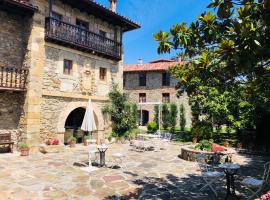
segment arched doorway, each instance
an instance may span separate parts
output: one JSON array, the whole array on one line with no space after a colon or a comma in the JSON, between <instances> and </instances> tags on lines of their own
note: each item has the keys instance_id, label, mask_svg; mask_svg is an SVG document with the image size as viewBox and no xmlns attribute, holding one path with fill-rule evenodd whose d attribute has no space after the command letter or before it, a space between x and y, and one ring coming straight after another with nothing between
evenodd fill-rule
<instances>
[{"instance_id":1,"label":"arched doorway","mask_svg":"<svg viewBox=\"0 0 270 200\"><path fill-rule=\"evenodd\" d=\"M138 113L138 119L141 121L139 121L141 125L142 126L146 126L148 124L149 120L149 111L145 110L139 110Z\"/></svg>"},{"instance_id":2,"label":"arched doorway","mask_svg":"<svg viewBox=\"0 0 270 200\"><path fill-rule=\"evenodd\" d=\"M72 111L68 116L65 122L65 143L66 143L69 137L73 135L73 136L77 138L77 142L80 143L84 142L83 141L84 132L80 130L86 110L85 108L81 107L79 107Z\"/></svg>"}]
</instances>

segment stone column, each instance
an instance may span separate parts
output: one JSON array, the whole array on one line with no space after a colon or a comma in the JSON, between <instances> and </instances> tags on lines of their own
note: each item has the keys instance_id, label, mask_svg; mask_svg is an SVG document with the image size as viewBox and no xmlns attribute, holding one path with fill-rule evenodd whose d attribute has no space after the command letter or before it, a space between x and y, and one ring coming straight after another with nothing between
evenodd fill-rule
<instances>
[{"instance_id":1,"label":"stone column","mask_svg":"<svg viewBox=\"0 0 270 200\"><path fill-rule=\"evenodd\" d=\"M28 63L29 67L28 84L27 92L25 102L24 109L26 117L25 126L25 133L24 137L31 146L33 146L40 143L40 123L41 109L42 87L43 71L45 60L45 34L44 29L45 19L44 12L40 10L34 14L30 28L30 33L27 50L28 50L28 59L29 57ZM42 9L42 4L38 7Z\"/></svg>"}]
</instances>

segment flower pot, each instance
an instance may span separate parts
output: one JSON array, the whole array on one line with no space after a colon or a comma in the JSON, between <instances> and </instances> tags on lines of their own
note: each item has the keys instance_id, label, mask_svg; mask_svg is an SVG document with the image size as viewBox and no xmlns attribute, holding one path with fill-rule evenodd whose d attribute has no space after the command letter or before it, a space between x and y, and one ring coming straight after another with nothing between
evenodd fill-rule
<instances>
[{"instance_id":1,"label":"flower pot","mask_svg":"<svg viewBox=\"0 0 270 200\"><path fill-rule=\"evenodd\" d=\"M241 149L242 147L242 143L237 143L237 149Z\"/></svg>"},{"instance_id":2,"label":"flower pot","mask_svg":"<svg viewBox=\"0 0 270 200\"><path fill-rule=\"evenodd\" d=\"M88 144L87 140L84 140L84 146L88 146Z\"/></svg>"},{"instance_id":3,"label":"flower pot","mask_svg":"<svg viewBox=\"0 0 270 200\"><path fill-rule=\"evenodd\" d=\"M226 139L226 141L224 141L224 147L227 147L225 148L229 147L229 143Z\"/></svg>"},{"instance_id":4,"label":"flower pot","mask_svg":"<svg viewBox=\"0 0 270 200\"><path fill-rule=\"evenodd\" d=\"M69 143L69 145L72 149L73 148L76 146L76 142L74 141L73 141Z\"/></svg>"},{"instance_id":5,"label":"flower pot","mask_svg":"<svg viewBox=\"0 0 270 200\"><path fill-rule=\"evenodd\" d=\"M28 156L29 154L29 150L31 149L27 148L22 148L20 149L21 153L21 156Z\"/></svg>"},{"instance_id":6,"label":"flower pot","mask_svg":"<svg viewBox=\"0 0 270 200\"><path fill-rule=\"evenodd\" d=\"M194 144L198 143L197 142L197 137L193 137L192 142Z\"/></svg>"}]
</instances>

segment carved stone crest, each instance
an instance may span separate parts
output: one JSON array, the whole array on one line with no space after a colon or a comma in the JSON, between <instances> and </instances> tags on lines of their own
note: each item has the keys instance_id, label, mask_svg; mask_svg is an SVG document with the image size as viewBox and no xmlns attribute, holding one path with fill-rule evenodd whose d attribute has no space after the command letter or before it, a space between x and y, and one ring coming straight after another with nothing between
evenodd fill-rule
<instances>
[{"instance_id":1,"label":"carved stone crest","mask_svg":"<svg viewBox=\"0 0 270 200\"><path fill-rule=\"evenodd\" d=\"M81 72L81 79L80 84L81 92L85 94L90 95L92 92L92 74L90 69L85 67L84 67L82 71Z\"/></svg>"}]
</instances>

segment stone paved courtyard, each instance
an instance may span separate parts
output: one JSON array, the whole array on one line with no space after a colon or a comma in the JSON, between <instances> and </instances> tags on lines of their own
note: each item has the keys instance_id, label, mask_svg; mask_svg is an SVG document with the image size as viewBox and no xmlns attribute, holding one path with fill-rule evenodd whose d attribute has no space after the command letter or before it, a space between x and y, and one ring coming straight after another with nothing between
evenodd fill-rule
<instances>
[{"instance_id":1,"label":"stone paved courtyard","mask_svg":"<svg viewBox=\"0 0 270 200\"><path fill-rule=\"evenodd\" d=\"M87 147L80 145L73 149L66 147L64 153L44 154L39 153L32 154L28 157L21 157L18 152L11 154L0 154L0 199L3 200L11 199L28 200L32 199L36 200L63 199L86 199L90 200L105 199L182 199L217 199L208 189L202 192L197 191L204 185L200 178L200 172L196 163L185 161L178 157L181 146L171 144L167 150L163 150L159 152L150 151L145 153L132 151L130 146L126 144L114 144L109 146L106 156L108 163L113 153L121 152L127 155L126 162L128 169L124 172L120 169L101 168L95 171L90 174L81 170L80 167L74 166L74 162L79 162L87 160ZM241 169L238 174L237 180L241 180L246 175L259 176L262 172L262 164L270 158L257 156L236 155L233 161L241 165ZM218 199L225 199L225 179L216 185L222 186L219 190ZM236 183L237 192L241 198L247 195L246 190L240 187L239 183Z\"/></svg>"}]
</instances>

